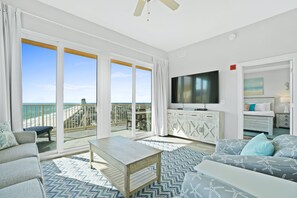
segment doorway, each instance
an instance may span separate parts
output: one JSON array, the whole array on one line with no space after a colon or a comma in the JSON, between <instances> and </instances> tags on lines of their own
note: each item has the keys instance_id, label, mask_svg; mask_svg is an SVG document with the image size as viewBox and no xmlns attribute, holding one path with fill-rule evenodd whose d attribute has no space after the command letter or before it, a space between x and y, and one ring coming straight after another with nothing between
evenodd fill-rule
<instances>
[{"instance_id":1,"label":"doorway","mask_svg":"<svg viewBox=\"0 0 297 198\"><path fill-rule=\"evenodd\" d=\"M294 102L297 94L294 91L294 86L296 78L296 73L294 69L296 66L294 60L297 54L291 54L282 56L242 63L239 64L238 71L238 139L247 138L249 139L258 134L263 133L270 139L283 134L294 134L294 129L297 125L293 121L296 114L296 110L294 107Z\"/></svg>"}]
</instances>

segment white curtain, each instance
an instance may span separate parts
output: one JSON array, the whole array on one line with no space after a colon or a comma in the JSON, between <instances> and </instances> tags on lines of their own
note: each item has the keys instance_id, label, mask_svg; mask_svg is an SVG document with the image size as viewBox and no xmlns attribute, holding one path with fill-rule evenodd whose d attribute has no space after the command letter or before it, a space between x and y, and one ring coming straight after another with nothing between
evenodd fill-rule
<instances>
[{"instance_id":1,"label":"white curtain","mask_svg":"<svg viewBox=\"0 0 297 198\"><path fill-rule=\"evenodd\" d=\"M0 12L0 122L7 121L11 121L12 131L17 131L22 130L22 100L21 81L22 83L21 74L21 21L20 10L4 4L0 2L1 3Z\"/></svg>"},{"instance_id":2,"label":"white curtain","mask_svg":"<svg viewBox=\"0 0 297 198\"><path fill-rule=\"evenodd\" d=\"M164 136L168 135L167 128L167 119L168 97L168 90L169 82L168 84L169 79L168 68L168 62L169 61L155 58L153 60L154 67L153 70L153 92L154 90L153 99L154 97L153 104L153 129L156 135L163 136Z\"/></svg>"}]
</instances>

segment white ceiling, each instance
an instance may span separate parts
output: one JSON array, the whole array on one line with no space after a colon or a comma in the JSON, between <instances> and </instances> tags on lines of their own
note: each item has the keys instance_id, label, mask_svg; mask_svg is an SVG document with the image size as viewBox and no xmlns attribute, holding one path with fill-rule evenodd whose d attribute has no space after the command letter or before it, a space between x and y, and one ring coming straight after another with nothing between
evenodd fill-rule
<instances>
[{"instance_id":1,"label":"white ceiling","mask_svg":"<svg viewBox=\"0 0 297 198\"><path fill-rule=\"evenodd\" d=\"M165 6L158 0L151 0L150 7L150 21L147 22L146 6L141 17L134 17L133 14L138 0L43 0L37 0L39 1L95 23L115 31L152 46L166 51L170 51L210 38L271 17L293 9L297 7L297 0L175 0L181 5L175 12Z\"/></svg>"}]
</instances>

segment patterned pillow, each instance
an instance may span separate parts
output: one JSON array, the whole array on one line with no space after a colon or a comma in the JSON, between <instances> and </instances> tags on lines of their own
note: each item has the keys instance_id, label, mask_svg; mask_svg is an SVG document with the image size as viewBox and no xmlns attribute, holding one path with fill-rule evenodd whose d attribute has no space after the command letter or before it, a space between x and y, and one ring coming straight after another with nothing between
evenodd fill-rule
<instances>
[{"instance_id":1,"label":"patterned pillow","mask_svg":"<svg viewBox=\"0 0 297 198\"><path fill-rule=\"evenodd\" d=\"M287 157L297 159L297 136L289 135L281 135L273 139L273 143L275 147L275 151L274 156L279 157Z\"/></svg>"},{"instance_id":2,"label":"patterned pillow","mask_svg":"<svg viewBox=\"0 0 297 198\"><path fill-rule=\"evenodd\" d=\"M0 123L0 150L2 150L6 148L18 145L18 144L13 133L12 134L11 128L9 122L2 122L4 123Z\"/></svg>"}]
</instances>

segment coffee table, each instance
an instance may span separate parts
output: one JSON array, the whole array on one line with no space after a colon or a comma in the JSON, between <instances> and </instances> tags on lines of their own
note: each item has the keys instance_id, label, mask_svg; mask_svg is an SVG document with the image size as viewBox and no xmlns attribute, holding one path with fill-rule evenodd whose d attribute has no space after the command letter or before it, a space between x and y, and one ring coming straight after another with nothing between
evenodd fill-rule
<instances>
[{"instance_id":1,"label":"coffee table","mask_svg":"<svg viewBox=\"0 0 297 198\"><path fill-rule=\"evenodd\" d=\"M92 169L95 164L94 159L94 152L109 164L104 168L99 169L108 179L119 191L123 193L124 197L128 197L135 192L139 190L147 185L156 181L160 184L161 166L161 155L162 151L145 145L129 139L119 136L105 138L89 141L90 145L90 166ZM156 164L156 171L150 171L147 167Z\"/></svg>"}]
</instances>

